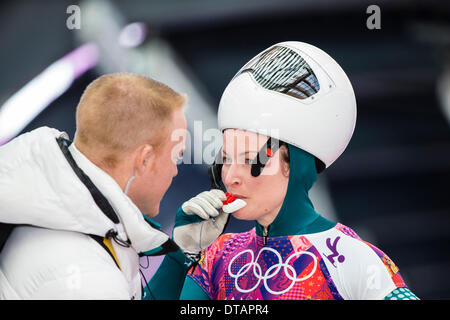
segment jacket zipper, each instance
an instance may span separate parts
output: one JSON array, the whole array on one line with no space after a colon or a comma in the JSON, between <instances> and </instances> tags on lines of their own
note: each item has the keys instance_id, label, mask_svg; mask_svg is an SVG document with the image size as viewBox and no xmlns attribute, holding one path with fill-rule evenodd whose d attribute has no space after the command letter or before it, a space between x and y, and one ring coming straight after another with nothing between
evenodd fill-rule
<instances>
[{"instance_id":1,"label":"jacket zipper","mask_svg":"<svg viewBox=\"0 0 450 320\"><path fill-rule=\"evenodd\" d=\"M268 241L268 230L269 228L264 226L263 229L263 244L266 245L267 245Z\"/></svg>"}]
</instances>

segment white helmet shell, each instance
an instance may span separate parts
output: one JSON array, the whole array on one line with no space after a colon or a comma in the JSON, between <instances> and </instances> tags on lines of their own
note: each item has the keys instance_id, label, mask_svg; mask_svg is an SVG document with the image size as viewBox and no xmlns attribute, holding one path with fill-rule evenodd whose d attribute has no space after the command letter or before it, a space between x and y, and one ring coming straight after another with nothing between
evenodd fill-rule
<instances>
[{"instance_id":1,"label":"white helmet shell","mask_svg":"<svg viewBox=\"0 0 450 320\"><path fill-rule=\"evenodd\" d=\"M338 63L322 50L307 43L290 41L276 44L263 51L244 65L227 86L221 98L218 113L218 123L221 131L231 128L250 131L274 137L308 152L323 162L327 168L343 153L353 134L356 122L356 100L352 86L347 76Z\"/></svg>"}]
</instances>

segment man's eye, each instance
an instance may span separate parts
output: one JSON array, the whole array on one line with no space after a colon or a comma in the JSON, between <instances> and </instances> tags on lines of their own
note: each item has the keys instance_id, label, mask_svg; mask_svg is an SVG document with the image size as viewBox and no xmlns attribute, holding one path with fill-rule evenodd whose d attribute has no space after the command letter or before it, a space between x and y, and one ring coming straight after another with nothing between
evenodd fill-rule
<instances>
[{"instance_id":1,"label":"man's eye","mask_svg":"<svg viewBox=\"0 0 450 320\"><path fill-rule=\"evenodd\" d=\"M177 164L181 164L183 160L184 154L183 152L177 156L175 160Z\"/></svg>"}]
</instances>

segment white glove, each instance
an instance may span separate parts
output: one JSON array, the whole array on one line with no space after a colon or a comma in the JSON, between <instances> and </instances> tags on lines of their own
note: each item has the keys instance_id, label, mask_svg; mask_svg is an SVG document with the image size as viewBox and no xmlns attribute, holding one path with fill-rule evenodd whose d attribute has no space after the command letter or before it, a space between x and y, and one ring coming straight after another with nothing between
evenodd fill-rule
<instances>
[{"instance_id":1,"label":"white glove","mask_svg":"<svg viewBox=\"0 0 450 320\"><path fill-rule=\"evenodd\" d=\"M211 217L217 217L220 212L216 209L221 209L223 205L222 201L226 201L227 197L223 191L219 189L213 189L209 191L205 191L199 194L195 197L187 201L182 204L182 210L187 214L195 214L201 218L205 220L209 219Z\"/></svg>"},{"instance_id":2,"label":"white glove","mask_svg":"<svg viewBox=\"0 0 450 320\"><path fill-rule=\"evenodd\" d=\"M222 201L227 201L227 197L223 191L218 189L213 189L209 191L205 191L183 203L176 215L175 225L173 231L173 239L184 252L192 255L196 255L213 243L223 232L228 221L230 212L225 212L220 209L224 206Z\"/></svg>"}]
</instances>

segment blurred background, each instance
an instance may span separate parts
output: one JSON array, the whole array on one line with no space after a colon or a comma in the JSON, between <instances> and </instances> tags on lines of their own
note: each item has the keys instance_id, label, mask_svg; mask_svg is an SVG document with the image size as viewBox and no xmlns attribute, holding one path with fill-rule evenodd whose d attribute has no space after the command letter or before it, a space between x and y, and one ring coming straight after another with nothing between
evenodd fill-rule
<instances>
[{"instance_id":1,"label":"blurred background","mask_svg":"<svg viewBox=\"0 0 450 320\"><path fill-rule=\"evenodd\" d=\"M354 135L346 151L331 167L321 174L311 193L316 210L325 216L353 228L362 238L374 244L389 255L396 264L410 289L423 299L450 299L450 187L450 5L448 1L394 1L380 0L375 3L380 9L379 29L369 29L367 21L375 11L366 12L371 2L352 0L329 1L319 0L227 0L159 0L19 1L1 1L0 8L0 145L19 134L46 125L67 132L72 139L75 131L75 108L84 89L95 78L105 73L123 71L139 73L156 79L189 96L189 104L186 110L189 128L192 132L195 120L202 120L202 130L217 127L216 112L224 88L241 66L262 50L275 43L288 40L304 41L319 47L328 53L344 68L353 85L358 103L358 117ZM170 234L176 209L187 199L210 187L206 164L180 164L178 175L163 200L160 213L155 219ZM140 263L145 276L149 279L162 258L143 259ZM253 223L231 219L227 232L245 231L253 227Z\"/></svg>"}]
</instances>

